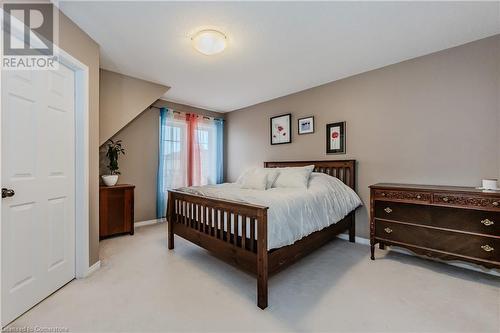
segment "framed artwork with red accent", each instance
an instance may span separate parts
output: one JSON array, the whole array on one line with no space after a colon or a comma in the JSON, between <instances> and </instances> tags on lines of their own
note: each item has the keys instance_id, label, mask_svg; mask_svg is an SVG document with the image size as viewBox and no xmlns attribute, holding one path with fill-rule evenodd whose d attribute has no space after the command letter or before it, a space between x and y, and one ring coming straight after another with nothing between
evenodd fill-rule
<instances>
[{"instance_id":1,"label":"framed artwork with red accent","mask_svg":"<svg viewBox=\"0 0 500 333\"><path fill-rule=\"evenodd\" d=\"M346 135L345 131L346 127L346 122L339 122L326 125L326 154L346 154Z\"/></svg>"},{"instance_id":2,"label":"framed artwork with red accent","mask_svg":"<svg viewBox=\"0 0 500 333\"><path fill-rule=\"evenodd\" d=\"M271 145L291 143L291 139L292 135L291 130L291 114L284 114L286 115L281 115L270 118L270 141Z\"/></svg>"}]
</instances>

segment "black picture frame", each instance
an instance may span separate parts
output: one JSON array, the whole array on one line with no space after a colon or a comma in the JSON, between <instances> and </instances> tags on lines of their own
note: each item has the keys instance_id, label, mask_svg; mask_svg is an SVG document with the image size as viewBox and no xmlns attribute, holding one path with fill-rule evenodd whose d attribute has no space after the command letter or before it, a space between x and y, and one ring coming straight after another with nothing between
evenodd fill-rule
<instances>
[{"instance_id":1,"label":"black picture frame","mask_svg":"<svg viewBox=\"0 0 500 333\"><path fill-rule=\"evenodd\" d=\"M342 122L331 123L326 125L326 154L346 154L346 122L344 121ZM338 134L340 142L339 147L335 148L331 147L331 137L333 134L335 129L337 129L339 134Z\"/></svg>"},{"instance_id":2,"label":"black picture frame","mask_svg":"<svg viewBox=\"0 0 500 333\"><path fill-rule=\"evenodd\" d=\"M307 117L299 118L297 121L297 127L298 135L302 135L313 134L314 132L314 116L309 116ZM306 132L302 132L301 134L301 121L309 119L311 120L311 130Z\"/></svg>"},{"instance_id":3,"label":"black picture frame","mask_svg":"<svg viewBox=\"0 0 500 333\"><path fill-rule=\"evenodd\" d=\"M292 136L291 125L292 127L291 118L291 113L287 113L289 114L284 114L271 117L270 120L270 145L288 144L292 142ZM283 130L284 132L289 134L288 136L288 140L284 141L279 141L282 139L277 137L276 137L274 141L273 140L273 128L274 128L273 124L273 120L277 119L279 118L288 118L288 127Z\"/></svg>"}]
</instances>

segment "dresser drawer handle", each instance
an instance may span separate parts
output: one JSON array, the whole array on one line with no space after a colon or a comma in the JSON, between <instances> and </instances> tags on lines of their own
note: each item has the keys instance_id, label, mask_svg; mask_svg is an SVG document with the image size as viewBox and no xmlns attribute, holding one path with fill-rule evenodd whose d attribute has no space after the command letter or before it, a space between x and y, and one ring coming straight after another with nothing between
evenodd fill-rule
<instances>
[{"instance_id":1,"label":"dresser drawer handle","mask_svg":"<svg viewBox=\"0 0 500 333\"><path fill-rule=\"evenodd\" d=\"M494 225L494 222L488 219L483 219L485 220L481 220L481 223L486 226L489 226Z\"/></svg>"},{"instance_id":2,"label":"dresser drawer handle","mask_svg":"<svg viewBox=\"0 0 500 333\"><path fill-rule=\"evenodd\" d=\"M444 197L441 199L445 202L448 202L449 201L448 197Z\"/></svg>"},{"instance_id":3,"label":"dresser drawer handle","mask_svg":"<svg viewBox=\"0 0 500 333\"><path fill-rule=\"evenodd\" d=\"M388 227L387 226L384 230L385 232L389 234L393 232L393 230Z\"/></svg>"},{"instance_id":4,"label":"dresser drawer handle","mask_svg":"<svg viewBox=\"0 0 500 333\"><path fill-rule=\"evenodd\" d=\"M499 202L496 202L496 201L492 203L494 207L495 205L495 207L499 206Z\"/></svg>"},{"instance_id":5,"label":"dresser drawer handle","mask_svg":"<svg viewBox=\"0 0 500 333\"><path fill-rule=\"evenodd\" d=\"M421 196L419 195L416 196L417 199L421 199Z\"/></svg>"},{"instance_id":6,"label":"dresser drawer handle","mask_svg":"<svg viewBox=\"0 0 500 333\"><path fill-rule=\"evenodd\" d=\"M387 207L383 210L387 213L390 214L392 211L393 210L389 207Z\"/></svg>"},{"instance_id":7,"label":"dresser drawer handle","mask_svg":"<svg viewBox=\"0 0 500 333\"><path fill-rule=\"evenodd\" d=\"M383 197L387 196L386 195L386 193L382 192L381 195Z\"/></svg>"},{"instance_id":8,"label":"dresser drawer handle","mask_svg":"<svg viewBox=\"0 0 500 333\"><path fill-rule=\"evenodd\" d=\"M482 249L487 252L490 252L494 250L494 248L489 245L485 245L481 246Z\"/></svg>"}]
</instances>

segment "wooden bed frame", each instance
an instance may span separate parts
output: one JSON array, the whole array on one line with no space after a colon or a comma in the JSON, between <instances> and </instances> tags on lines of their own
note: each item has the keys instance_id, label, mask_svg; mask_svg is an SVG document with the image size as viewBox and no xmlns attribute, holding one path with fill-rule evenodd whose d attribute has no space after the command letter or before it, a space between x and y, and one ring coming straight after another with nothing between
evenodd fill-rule
<instances>
[{"instance_id":1,"label":"wooden bed frame","mask_svg":"<svg viewBox=\"0 0 500 333\"><path fill-rule=\"evenodd\" d=\"M168 194L167 218L168 222L168 249L174 249L174 234L192 242L209 251L221 259L257 276L257 304L259 308L264 309L268 306L268 276L274 274L328 242L344 231L349 230L349 242L355 242L355 217L354 210L339 222L307 236L290 245L267 251L267 213L268 207L227 200L209 198L172 190ZM314 172L321 172L338 178L350 187L355 189L355 160L331 160L321 161L263 162L266 168L315 165ZM240 224L242 230L238 230Z\"/></svg>"}]
</instances>

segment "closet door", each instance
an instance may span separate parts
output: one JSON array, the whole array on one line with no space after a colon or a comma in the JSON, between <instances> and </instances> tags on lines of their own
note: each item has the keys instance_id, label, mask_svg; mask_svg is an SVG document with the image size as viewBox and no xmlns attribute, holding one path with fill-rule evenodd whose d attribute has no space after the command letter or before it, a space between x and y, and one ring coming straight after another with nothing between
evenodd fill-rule
<instances>
[{"instance_id":1,"label":"closet door","mask_svg":"<svg viewBox=\"0 0 500 333\"><path fill-rule=\"evenodd\" d=\"M2 191L1 253L2 259L1 275L2 299L2 325L4 326L75 277L75 118L74 109L75 81L74 72L60 63L59 69L54 71L39 70L23 71L2 71L1 155Z\"/></svg>"}]
</instances>

